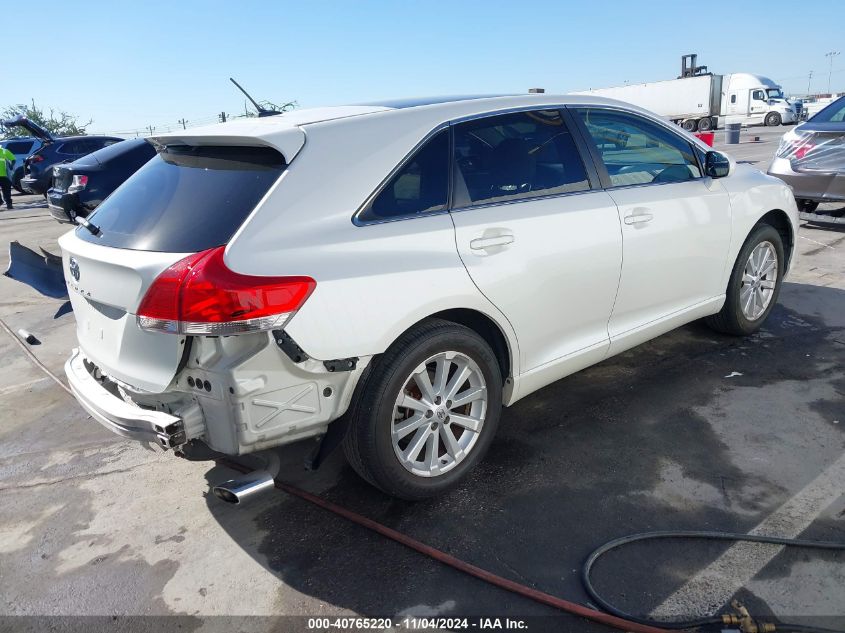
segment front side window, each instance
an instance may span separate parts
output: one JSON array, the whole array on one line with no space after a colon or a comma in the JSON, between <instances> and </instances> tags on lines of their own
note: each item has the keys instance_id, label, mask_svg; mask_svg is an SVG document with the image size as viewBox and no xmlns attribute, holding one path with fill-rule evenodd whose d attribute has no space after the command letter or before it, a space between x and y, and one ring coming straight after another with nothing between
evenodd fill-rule
<instances>
[{"instance_id":1,"label":"front side window","mask_svg":"<svg viewBox=\"0 0 845 633\"><path fill-rule=\"evenodd\" d=\"M466 206L588 190L590 186L584 166L574 141L558 110L542 110L501 115L457 124L454 128L454 156L456 168L454 207Z\"/></svg>"},{"instance_id":2,"label":"front side window","mask_svg":"<svg viewBox=\"0 0 845 633\"><path fill-rule=\"evenodd\" d=\"M752 99L765 101L766 97L764 91L760 90L755 90L752 94Z\"/></svg>"},{"instance_id":3,"label":"front side window","mask_svg":"<svg viewBox=\"0 0 845 633\"><path fill-rule=\"evenodd\" d=\"M412 156L386 184L368 206L358 216L361 221L372 221L387 220L446 210L448 190L449 137L448 130L443 130L432 137Z\"/></svg>"},{"instance_id":4,"label":"front side window","mask_svg":"<svg viewBox=\"0 0 845 633\"><path fill-rule=\"evenodd\" d=\"M584 108L577 110L598 150L605 166L612 186L624 186L645 184L689 181L702 176L698 162L689 143L678 135L658 124L636 115L613 110Z\"/></svg>"}]
</instances>

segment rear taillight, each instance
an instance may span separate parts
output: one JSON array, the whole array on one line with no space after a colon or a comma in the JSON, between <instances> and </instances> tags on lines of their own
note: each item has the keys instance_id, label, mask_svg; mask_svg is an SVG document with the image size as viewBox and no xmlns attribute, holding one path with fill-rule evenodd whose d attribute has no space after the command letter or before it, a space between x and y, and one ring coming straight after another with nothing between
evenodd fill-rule
<instances>
[{"instance_id":1,"label":"rear taillight","mask_svg":"<svg viewBox=\"0 0 845 633\"><path fill-rule=\"evenodd\" d=\"M68 192L77 192L83 190L87 187L88 180L88 176L84 175L73 175L71 183L68 188Z\"/></svg>"},{"instance_id":2,"label":"rear taillight","mask_svg":"<svg viewBox=\"0 0 845 633\"><path fill-rule=\"evenodd\" d=\"M793 154L796 159L802 159L815 148L815 145L808 143L803 143L794 148Z\"/></svg>"},{"instance_id":3,"label":"rear taillight","mask_svg":"<svg viewBox=\"0 0 845 633\"><path fill-rule=\"evenodd\" d=\"M138 324L142 329L162 332L193 335L227 335L263 331L282 327L304 303L316 286L316 282L310 277L271 277L244 275L232 271L226 267L223 256L225 245L189 256L173 264L157 277L146 293L137 311Z\"/></svg>"},{"instance_id":4,"label":"rear taillight","mask_svg":"<svg viewBox=\"0 0 845 633\"><path fill-rule=\"evenodd\" d=\"M777 153L778 157L801 160L808 154L815 149L816 145L811 142L812 136L782 141Z\"/></svg>"},{"instance_id":5,"label":"rear taillight","mask_svg":"<svg viewBox=\"0 0 845 633\"><path fill-rule=\"evenodd\" d=\"M28 159L30 163L39 163L43 161L44 157L38 154L31 155Z\"/></svg>"}]
</instances>

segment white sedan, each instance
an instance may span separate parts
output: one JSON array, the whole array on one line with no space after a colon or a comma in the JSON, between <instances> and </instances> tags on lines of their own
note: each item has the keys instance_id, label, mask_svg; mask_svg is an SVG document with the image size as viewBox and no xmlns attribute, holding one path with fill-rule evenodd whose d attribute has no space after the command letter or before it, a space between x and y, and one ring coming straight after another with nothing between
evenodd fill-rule
<instances>
[{"instance_id":1,"label":"white sedan","mask_svg":"<svg viewBox=\"0 0 845 633\"><path fill-rule=\"evenodd\" d=\"M195 458L255 453L307 438L340 435L350 464L368 481L397 498L417 499L440 493L460 481L483 457L496 431L502 408L563 377L701 317L719 331L739 335L754 333L770 313L794 253L798 209L787 185L712 150L674 126L634 106L592 96L522 95L401 101L314 109L184 131L153 138L160 152L103 203L87 222L59 240L80 343L65 366L70 384L83 408L114 432ZM224 500L236 501L273 480L271 471L217 489Z\"/></svg>"}]
</instances>

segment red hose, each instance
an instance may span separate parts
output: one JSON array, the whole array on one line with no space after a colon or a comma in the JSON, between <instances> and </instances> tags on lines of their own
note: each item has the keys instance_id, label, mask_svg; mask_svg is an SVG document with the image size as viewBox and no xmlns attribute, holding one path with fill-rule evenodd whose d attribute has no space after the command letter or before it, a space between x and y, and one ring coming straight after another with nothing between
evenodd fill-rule
<instances>
[{"instance_id":1,"label":"red hose","mask_svg":"<svg viewBox=\"0 0 845 633\"><path fill-rule=\"evenodd\" d=\"M501 588L541 603L609 626L621 630L636 633L673 633L665 629L633 622L571 602L513 581L473 565L359 514L322 498L285 483L275 481L275 487L291 495L298 497L401 544L442 563ZM222 458L219 462L239 472L248 472L252 469Z\"/></svg>"}]
</instances>

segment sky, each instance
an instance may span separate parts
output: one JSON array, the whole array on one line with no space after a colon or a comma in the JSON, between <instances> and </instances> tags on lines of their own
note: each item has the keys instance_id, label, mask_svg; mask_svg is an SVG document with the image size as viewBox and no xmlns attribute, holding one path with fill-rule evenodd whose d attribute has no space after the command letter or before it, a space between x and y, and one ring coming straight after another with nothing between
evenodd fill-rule
<instances>
[{"instance_id":1,"label":"sky","mask_svg":"<svg viewBox=\"0 0 845 633\"><path fill-rule=\"evenodd\" d=\"M538 86L552 93L674 78L679 74L681 54L698 53L700 62L716 73L753 72L773 78L789 93L806 92L811 69L813 92L827 91L830 50L843 52L833 60L832 90L845 91L845 35L841 0L745 0L741 3L715 2L702 18L701 2L649 0L536 1L532 0L345 2L264 0L115 2L115 0L50 3L48 20L34 29L0 22L0 40L18 64L5 63L0 90L0 107L34 101L41 107L67 111L85 121L93 119L88 133L119 133L128 137L150 125L163 132L186 118L188 126L216 121L217 112L243 113L244 98L227 79L234 76L256 99L282 103L295 100L300 107L362 102L400 97L488 93L519 93Z\"/></svg>"}]
</instances>

